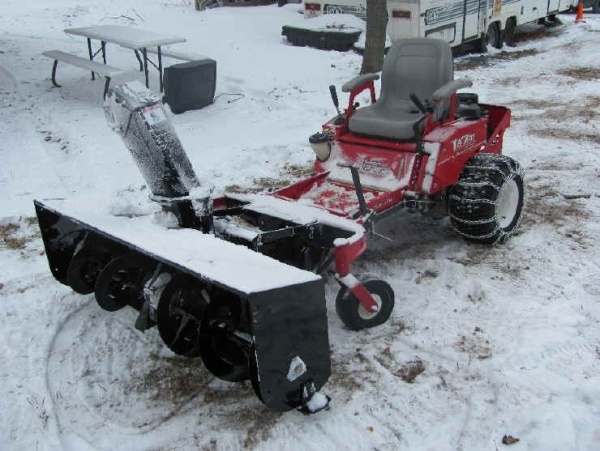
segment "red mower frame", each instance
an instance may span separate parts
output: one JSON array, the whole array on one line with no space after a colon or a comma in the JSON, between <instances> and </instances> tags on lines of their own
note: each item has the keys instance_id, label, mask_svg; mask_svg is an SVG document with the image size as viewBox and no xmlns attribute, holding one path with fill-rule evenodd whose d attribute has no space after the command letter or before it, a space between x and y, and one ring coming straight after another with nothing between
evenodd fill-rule
<instances>
[{"instance_id":1,"label":"red mower frame","mask_svg":"<svg viewBox=\"0 0 600 451\"><path fill-rule=\"evenodd\" d=\"M336 162L337 166L345 167L351 175L353 183L332 179L332 168L328 161L331 156L323 160L317 158L314 165L316 175L274 192L275 197L298 202L317 186L322 188L330 183L332 190L321 189L321 196L312 200L315 205L326 208L332 214L354 220L369 232L376 222L409 206L421 208L435 202L435 198L457 183L466 164L476 154L502 154L503 134L510 124L510 109L500 106L479 104L482 113L480 118L458 117L457 108L463 98L455 93L450 96L450 106L448 114L438 122L434 120L434 107L428 109L416 122L424 124L421 138L416 133L416 139L411 142L383 139L355 134L349 130L349 122L357 107L356 99L363 91L368 90L373 105L376 101L374 80L370 80L350 91L348 105L345 111L323 125L322 135L327 135L331 154L343 157L344 163ZM335 241L335 268L337 281L356 297L366 312L377 313L378 304L370 292L350 272L351 263L361 256L367 248L368 233L348 239ZM394 174L398 182L394 188L377 186L376 173L389 175ZM361 175L366 175L375 183L362 185ZM337 107L337 95L331 86L332 96Z\"/></svg>"},{"instance_id":2,"label":"red mower frame","mask_svg":"<svg viewBox=\"0 0 600 451\"><path fill-rule=\"evenodd\" d=\"M199 180L158 98L136 81L111 89L105 105L106 121L122 138L148 185L150 214L132 217L108 214L107 210L86 202L64 200L34 201L49 266L56 279L81 294L94 293L100 308L112 312L128 306L140 311L134 326L141 332L156 326L165 345L178 355L202 358L207 369L217 377L232 383L249 379L256 394L269 408L283 412L295 407L310 413L327 407L327 396L314 397L331 375L325 285L321 276L335 263L335 277L341 286L336 298L336 310L344 325L353 330L375 327L387 321L394 307L394 291L386 281L356 277L351 264L365 252L377 222L406 208L435 217L449 216L454 230L468 241L485 244L500 242L512 234L520 221L524 194L523 173L517 161L501 154L504 132L510 124L510 112L506 107L480 104L476 94L456 94L457 90L472 85L469 80L454 80L451 52L447 43L427 38L395 42L385 59L380 99L375 99L375 74L362 75L344 84L342 90L349 93L348 106L342 114L334 86L329 88L338 114L308 139L316 155L314 175L277 191L259 194L227 194L213 199L211 185ZM356 100L366 90L373 105L359 109ZM422 60L398 64L400 55ZM253 277L237 277L251 268Z\"/></svg>"}]
</instances>

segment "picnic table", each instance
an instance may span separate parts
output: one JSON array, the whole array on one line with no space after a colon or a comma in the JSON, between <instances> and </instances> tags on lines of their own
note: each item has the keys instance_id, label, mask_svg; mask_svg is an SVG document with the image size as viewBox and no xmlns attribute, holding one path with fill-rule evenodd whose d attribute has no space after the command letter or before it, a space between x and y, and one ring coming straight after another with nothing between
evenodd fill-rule
<instances>
[{"instance_id":1,"label":"picnic table","mask_svg":"<svg viewBox=\"0 0 600 451\"><path fill-rule=\"evenodd\" d=\"M163 68L162 59L163 53L161 47L166 45L186 42L185 38L177 36L166 35L153 31L140 29L126 26L110 25L101 25L78 28L70 28L63 30L68 34L87 38L89 58L92 61L100 52L104 63L107 64L106 49L106 43L113 43L125 48L133 50L140 64L140 70L144 71L146 87L149 87L149 63L159 71L159 81L160 91L163 92ZM93 49L92 40L96 40L100 41L100 48L96 50ZM148 53L156 53L157 57L156 63L148 58ZM92 72L92 78L94 78L94 72Z\"/></svg>"}]
</instances>

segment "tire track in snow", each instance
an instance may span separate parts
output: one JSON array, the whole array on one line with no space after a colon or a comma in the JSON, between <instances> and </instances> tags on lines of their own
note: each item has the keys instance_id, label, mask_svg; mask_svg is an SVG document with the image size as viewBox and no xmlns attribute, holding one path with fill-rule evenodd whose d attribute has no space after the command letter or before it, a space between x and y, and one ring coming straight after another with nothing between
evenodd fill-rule
<instances>
[{"instance_id":1,"label":"tire track in snow","mask_svg":"<svg viewBox=\"0 0 600 451\"><path fill-rule=\"evenodd\" d=\"M346 419L355 415L363 430L368 426L372 427L380 442L376 449L396 449L407 446L414 446L420 449L471 449L471 445L490 440L492 425L496 416L497 387L486 379L486 364L474 361L464 352L459 352L452 349L442 350L438 347L420 345L417 350L414 341L409 338L397 336L390 340L389 328L385 327L379 330L362 331L351 346L340 346L334 350L333 375L325 391L333 397L333 406L337 408L337 402L342 403ZM422 359L426 370L411 383L403 382L404 367L408 361ZM488 420L491 427L481 427L481 418ZM430 424L439 424L439 429L431 430ZM334 340L341 344L345 340ZM382 393L381 387L387 387Z\"/></svg>"},{"instance_id":2,"label":"tire track in snow","mask_svg":"<svg viewBox=\"0 0 600 451\"><path fill-rule=\"evenodd\" d=\"M286 428L288 423L302 425L306 417L292 413L288 416L267 410L254 395L249 384L229 383L218 380L205 369L200 359L190 359L174 356L163 345L154 329L142 334L133 328L136 312L128 308L113 314L101 311L92 299L65 317L58 327L51 341L46 361L46 384L51 400L52 417L56 422L58 438L64 450L141 450L169 448L180 449L213 449L216 443L222 449L238 449L272 442L272 428ZM310 445L305 436L298 435L298 441Z\"/></svg>"},{"instance_id":3,"label":"tire track in snow","mask_svg":"<svg viewBox=\"0 0 600 451\"><path fill-rule=\"evenodd\" d=\"M528 348L521 350L505 359L501 366L504 373L536 372L543 371L570 379L574 368L583 368L585 373L592 375L600 373L600 360L598 352L598 344L594 345L573 340L573 342L547 343L541 348ZM536 386L545 391L554 386L552 379L538 378L530 378L531 386Z\"/></svg>"},{"instance_id":4,"label":"tire track in snow","mask_svg":"<svg viewBox=\"0 0 600 451\"><path fill-rule=\"evenodd\" d=\"M594 433L595 426L589 425L589 416L597 415L597 407L592 400L597 399L597 380L600 373L600 357L597 346L582 342L580 338L532 345L522 349L516 348L516 352L503 359L498 359L488 378L499 390L497 398L498 420L494 427L494 435L496 439L509 432L519 436L524 443L532 449L577 449L581 449L576 444L581 438ZM544 430L549 427L561 432L553 440Z\"/></svg>"},{"instance_id":5,"label":"tire track in snow","mask_svg":"<svg viewBox=\"0 0 600 451\"><path fill-rule=\"evenodd\" d=\"M59 326L51 342L46 364L46 378L47 390L51 394L53 416L56 420L60 438L64 449L79 449L83 446L92 449L110 447L111 441L104 441L105 437L147 435L175 416L196 397L195 393L167 400L152 400L151 395L156 393L150 388L146 391L146 376L157 369L150 356L156 356L162 344L157 340L153 340L132 329L132 315L127 315L129 322L122 319L124 312L113 315L100 311L93 299L69 314Z\"/></svg>"}]
</instances>

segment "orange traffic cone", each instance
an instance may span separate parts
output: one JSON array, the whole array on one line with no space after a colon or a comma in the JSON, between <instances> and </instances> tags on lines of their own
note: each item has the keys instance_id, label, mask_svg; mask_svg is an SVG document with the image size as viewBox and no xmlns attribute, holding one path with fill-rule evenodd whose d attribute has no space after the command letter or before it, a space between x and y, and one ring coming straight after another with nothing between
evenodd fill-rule
<instances>
[{"instance_id":1,"label":"orange traffic cone","mask_svg":"<svg viewBox=\"0 0 600 451\"><path fill-rule=\"evenodd\" d=\"M583 2L579 2L578 7L578 9L575 21L576 25L578 23L586 23L586 22L583 17Z\"/></svg>"}]
</instances>

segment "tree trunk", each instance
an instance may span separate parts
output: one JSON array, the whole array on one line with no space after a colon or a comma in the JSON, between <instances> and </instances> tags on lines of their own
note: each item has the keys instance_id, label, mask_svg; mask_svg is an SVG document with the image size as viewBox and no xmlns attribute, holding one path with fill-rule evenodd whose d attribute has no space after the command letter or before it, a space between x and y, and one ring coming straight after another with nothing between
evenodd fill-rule
<instances>
[{"instance_id":1,"label":"tree trunk","mask_svg":"<svg viewBox=\"0 0 600 451\"><path fill-rule=\"evenodd\" d=\"M386 38L386 28L388 19L387 4L387 0L367 0L367 18L366 41L361 70L361 74L377 72L381 70L383 63Z\"/></svg>"}]
</instances>

